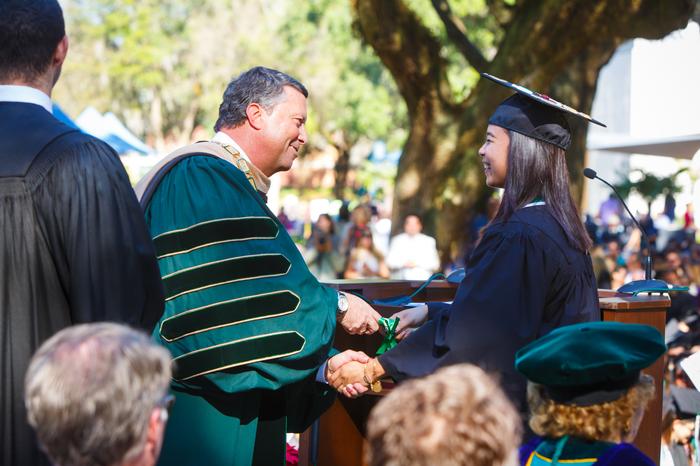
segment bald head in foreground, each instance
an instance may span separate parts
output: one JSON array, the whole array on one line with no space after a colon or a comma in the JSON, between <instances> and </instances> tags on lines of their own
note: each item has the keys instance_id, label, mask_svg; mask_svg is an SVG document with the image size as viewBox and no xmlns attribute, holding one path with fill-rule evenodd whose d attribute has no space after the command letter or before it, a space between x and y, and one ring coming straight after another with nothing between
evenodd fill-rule
<instances>
[{"instance_id":1,"label":"bald head in foreground","mask_svg":"<svg viewBox=\"0 0 700 466\"><path fill-rule=\"evenodd\" d=\"M112 322L73 326L60 331L41 346L32 358L26 377L25 401L30 425L34 428L42 448L56 466L153 466L158 457L172 397L168 395L171 359L167 350L151 342L145 334Z\"/></svg>"}]
</instances>

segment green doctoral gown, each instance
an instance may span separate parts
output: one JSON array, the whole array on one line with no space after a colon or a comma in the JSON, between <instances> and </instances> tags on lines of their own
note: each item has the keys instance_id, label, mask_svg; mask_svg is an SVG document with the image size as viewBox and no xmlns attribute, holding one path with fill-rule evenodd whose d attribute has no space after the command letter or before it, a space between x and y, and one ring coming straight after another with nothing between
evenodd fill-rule
<instances>
[{"instance_id":1,"label":"green doctoral gown","mask_svg":"<svg viewBox=\"0 0 700 466\"><path fill-rule=\"evenodd\" d=\"M145 207L146 220L155 246L165 290L165 312L153 332L153 337L170 350L174 358L173 391L177 397L167 428L159 465L283 465L285 461L285 432L302 432L333 402L334 392L327 386L315 381L318 368L329 356L336 324L337 295L335 291L320 284L309 271L299 251L277 218L268 208L243 171L222 158L201 154L182 158L159 181Z\"/></svg>"}]
</instances>

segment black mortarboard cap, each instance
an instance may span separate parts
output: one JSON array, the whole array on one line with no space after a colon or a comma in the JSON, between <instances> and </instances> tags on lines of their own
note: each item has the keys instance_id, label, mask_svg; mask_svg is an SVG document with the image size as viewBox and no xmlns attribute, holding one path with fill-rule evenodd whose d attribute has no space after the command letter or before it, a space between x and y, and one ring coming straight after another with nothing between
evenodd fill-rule
<instances>
[{"instance_id":1,"label":"black mortarboard cap","mask_svg":"<svg viewBox=\"0 0 700 466\"><path fill-rule=\"evenodd\" d=\"M571 130L565 115L568 114L583 118L591 122L605 127L605 125L586 114L578 111L555 100L550 97L483 72L482 76L517 92L502 102L489 119L489 123L552 144L565 150L569 147L571 140Z\"/></svg>"},{"instance_id":2,"label":"black mortarboard cap","mask_svg":"<svg viewBox=\"0 0 700 466\"><path fill-rule=\"evenodd\" d=\"M529 380L546 387L548 395L557 403L587 406L616 400L639 380L640 371L654 363L666 350L663 336L654 328L647 325L612 322L589 322L561 327L520 349L516 354L515 368Z\"/></svg>"},{"instance_id":3,"label":"black mortarboard cap","mask_svg":"<svg viewBox=\"0 0 700 466\"><path fill-rule=\"evenodd\" d=\"M700 394L697 390L671 385L670 388L670 392L673 406L678 418L683 419L695 418L696 415L700 414Z\"/></svg>"}]
</instances>

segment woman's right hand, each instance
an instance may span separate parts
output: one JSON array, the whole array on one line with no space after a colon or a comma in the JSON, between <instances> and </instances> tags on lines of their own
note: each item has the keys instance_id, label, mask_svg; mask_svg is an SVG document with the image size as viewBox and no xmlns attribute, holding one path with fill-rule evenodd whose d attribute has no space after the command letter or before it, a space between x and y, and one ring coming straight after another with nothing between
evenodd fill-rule
<instances>
[{"instance_id":1,"label":"woman's right hand","mask_svg":"<svg viewBox=\"0 0 700 466\"><path fill-rule=\"evenodd\" d=\"M412 331L419 327L426 322L428 315L428 306L424 304L419 306L411 307L403 310L393 315L392 318L399 318L399 322L396 331L396 339L400 340L404 338Z\"/></svg>"}]
</instances>

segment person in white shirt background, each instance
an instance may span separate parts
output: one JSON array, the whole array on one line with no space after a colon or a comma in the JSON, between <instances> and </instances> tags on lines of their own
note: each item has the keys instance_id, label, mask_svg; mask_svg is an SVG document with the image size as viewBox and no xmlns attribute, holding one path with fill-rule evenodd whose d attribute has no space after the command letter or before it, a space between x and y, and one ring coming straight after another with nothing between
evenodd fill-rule
<instances>
[{"instance_id":1,"label":"person in white shirt background","mask_svg":"<svg viewBox=\"0 0 700 466\"><path fill-rule=\"evenodd\" d=\"M440 263L435 239L422 233L423 224L420 218L414 214L409 214L404 221L404 232L391 239L387 260L387 264L391 271L391 277L396 279L415 280L424 280L439 269Z\"/></svg>"}]
</instances>

